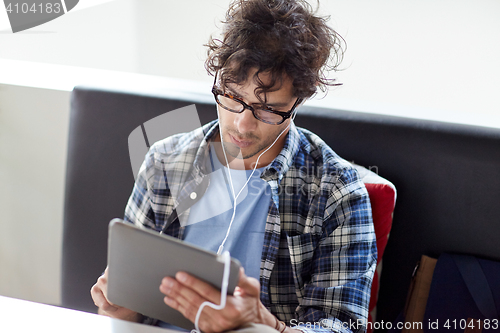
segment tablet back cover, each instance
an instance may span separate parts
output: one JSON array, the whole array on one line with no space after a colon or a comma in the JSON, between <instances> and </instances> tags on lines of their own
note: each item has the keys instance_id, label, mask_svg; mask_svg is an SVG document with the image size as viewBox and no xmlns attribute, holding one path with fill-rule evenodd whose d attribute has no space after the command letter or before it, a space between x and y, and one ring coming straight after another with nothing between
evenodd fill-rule
<instances>
[{"instance_id":1,"label":"tablet back cover","mask_svg":"<svg viewBox=\"0 0 500 333\"><path fill-rule=\"evenodd\" d=\"M158 290L162 280L165 276L173 276L179 271L184 271L211 284L220 290L223 276L224 264L216 254L191 245L169 236L159 234L153 231L142 229L115 218L109 225L108 248L108 287L107 296L110 301L115 304L186 329L191 329L195 326L180 313L166 305L163 300L165 296ZM240 263L232 258L228 288L228 293L232 294L238 282Z\"/></svg>"}]
</instances>

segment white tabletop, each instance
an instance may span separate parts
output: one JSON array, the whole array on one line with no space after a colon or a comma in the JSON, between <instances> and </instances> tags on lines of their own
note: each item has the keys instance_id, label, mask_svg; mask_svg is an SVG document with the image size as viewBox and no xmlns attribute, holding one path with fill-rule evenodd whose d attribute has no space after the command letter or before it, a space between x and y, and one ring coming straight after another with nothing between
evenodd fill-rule
<instances>
[{"instance_id":1,"label":"white tabletop","mask_svg":"<svg viewBox=\"0 0 500 333\"><path fill-rule=\"evenodd\" d=\"M39 332L64 333L129 333L173 333L177 331L128 322L94 314L61 308L17 299L0 296L0 332L17 332L21 333L28 332L32 333Z\"/></svg>"}]
</instances>

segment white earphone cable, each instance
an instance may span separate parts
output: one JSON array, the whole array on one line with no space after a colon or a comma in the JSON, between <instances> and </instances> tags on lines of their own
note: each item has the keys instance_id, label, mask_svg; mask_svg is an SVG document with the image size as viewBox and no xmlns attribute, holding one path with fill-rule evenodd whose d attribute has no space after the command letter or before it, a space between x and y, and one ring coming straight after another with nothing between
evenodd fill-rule
<instances>
[{"instance_id":1,"label":"white earphone cable","mask_svg":"<svg viewBox=\"0 0 500 333\"><path fill-rule=\"evenodd\" d=\"M259 161L262 155L272 148L273 146L278 140L281 136L291 125L297 113L296 111L295 111L290 122L285 129L284 128L278 136L268 148L261 153L258 157L252 172L243 186L237 195L235 197L235 193L228 161L226 153L224 147L224 143L223 139L222 134L220 134L221 144L226 164L228 176L233 197L233 212L228 229L224 238L217 252L218 254L222 253L223 248L226 241L229 235L234 219L236 211L236 206L237 199L242 192L245 188L248 183L256 170ZM219 111L217 107L217 112L219 117Z\"/></svg>"},{"instance_id":2,"label":"white earphone cable","mask_svg":"<svg viewBox=\"0 0 500 333\"><path fill-rule=\"evenodd\" d=\"M199 321L202 311L205 306L208 306L216 310L223 310L226 304L228 284L230 264L231 262L230 253L227 251L222 252L226 241L230 232L230 230L234 220L236 211L236 203L237 199L247 185L257 168L261 156L267 152L278 140L285 131L290 127L294 120L297 112L295 111L288 126L282 131L270 146L259 155L252 172L240 191L235 196L235 193L228 161L223 142L222 134L220 134L222 148L227 168L228 176L233 197L233 212L229 226L224 239L219 247L217 254L221 256L224 263L224 270L221 291L221 300L219 305L206 301L201 304L197 312L195 319L195 328L190 333L201 333L199 326ZM219 117L219 111L217 106L217 113Z\"/></svg>"},{"instance_id":3,"label":"white earphone cable","mask_svg":"<svg viewBox=\"0 0 500 333\"><path fill-rule=\"evenodd\" d=\"M199 328L199 321L202 311L205 306L208 306L216 310L221 310L225 307L227 296L228 283L230 268L231 258L229 253L230 252L226 251L222 253L221 257L224 263L223 278L221 288L221 300L219 306L213 303L208 301L203 302L200 306L197 312L195 319L195 329L191 330L191 333L201 333L201 330Z\"/></svg>"}]
</instances>

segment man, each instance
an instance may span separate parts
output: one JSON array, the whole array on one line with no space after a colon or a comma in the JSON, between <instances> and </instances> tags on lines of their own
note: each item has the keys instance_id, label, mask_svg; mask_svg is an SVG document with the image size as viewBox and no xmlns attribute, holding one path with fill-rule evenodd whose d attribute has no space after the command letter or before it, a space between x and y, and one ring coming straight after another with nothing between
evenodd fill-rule
<instances>
[{"instance_id":1,"label":"man","mask_svg":"<svg viewBox=\"0 0 500 333\"><path fill-rule=\"evenodd\" d=\"M210 39L206 68L215 78L213 92L217 105L219 118L197 130L165 139L153 145L142 166L125 212L126 220L213 250L227 249L242 262L245 272L241 272L238 287L233 296L228 296L225 308L219 311L205 306L200 315L199 326L204 333L248 329L254 332L300 332L365 331L371 283L376 263L376 248L369 199L365 188L351 164L340 158L318 137L309 131L295 127L292 120L298 106L320 88L334 84L323 76L328 60L334 58L333 70L342 58L342 39L326 25L325 20L314 15L306 2L295 0L237 0L228 8L222 41ZM218 305L221 293L199 280L180 271L175 278L165 277L159 287L167 304L194 322L200 305L207 300ZM138 314L110 303L106 297L107 273L92 287L92 296L101 314L134 321L150 321ZM244 182L235 181L242 172Z\"/></svg>"}]
</instances>

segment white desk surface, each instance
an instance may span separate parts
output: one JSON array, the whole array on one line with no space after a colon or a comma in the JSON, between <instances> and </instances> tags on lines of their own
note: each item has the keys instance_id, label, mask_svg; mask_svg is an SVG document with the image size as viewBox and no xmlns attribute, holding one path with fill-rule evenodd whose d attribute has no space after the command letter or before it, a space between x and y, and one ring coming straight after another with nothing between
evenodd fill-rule
<instances>
[{"instance_id":1,"label":"white desk surface","mask_svg":"<svg viewBox=\"0 0 500 333\"><path fill-rule=\"evenodd\" d=\"M10 333L39 332L64 333L156 333L173 333L178 331L149 326L110 318L94 314L61 308L53 306L0 296L0 332Z\"/></svg>"}]
</instances>

